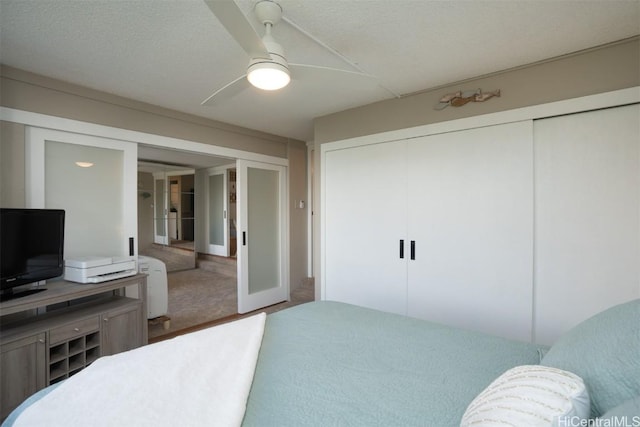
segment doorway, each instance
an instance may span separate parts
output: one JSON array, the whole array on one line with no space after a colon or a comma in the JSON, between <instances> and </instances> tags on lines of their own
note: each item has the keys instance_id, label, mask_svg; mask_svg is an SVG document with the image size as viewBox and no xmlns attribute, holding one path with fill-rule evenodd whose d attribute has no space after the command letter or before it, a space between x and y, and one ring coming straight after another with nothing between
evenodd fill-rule
<instances>
[{"instance_id":1,"label":"doorway","mask_svg":"<svg viewBox=\"0 0 640 427\"><path fill-rule=\"evenodd\" d=\"M234 164L234 160L201 155L196 156L169 150L160 150L156 148L140 147L138 167L138 227L140 255L158 259L166 265L167 275L168 299L167 316L171 319L167 330L163 322L150 320L149 325L149 337L154 338L205 322L237 313L237 268L235 258L224 263L201 258L206 251L201 236L206 215L206 193L200 175L211 166L223 163Z\"/></svg>"},{"instance_id":2,"label":"doorway","mask_svg":"<svg viewBox=\"0 0 640 427\"><path fill-rule=\"evenodd\" d=\"M206 181L202 178L207 170L225 165L235 166L235 159L222 158L143 146L139 146L138 167L138 218L139 254L160 260L166 265L169 302L167 315L171 318L169 330L165 330L161 322L149 326L150 338L237 313L237 259L217 256L212 260L207 254L208 240L206 236L208 226ZM235 203L226 208L234 211L229 213L229 217L235 217Z\"/></svg>"}]
</instances>

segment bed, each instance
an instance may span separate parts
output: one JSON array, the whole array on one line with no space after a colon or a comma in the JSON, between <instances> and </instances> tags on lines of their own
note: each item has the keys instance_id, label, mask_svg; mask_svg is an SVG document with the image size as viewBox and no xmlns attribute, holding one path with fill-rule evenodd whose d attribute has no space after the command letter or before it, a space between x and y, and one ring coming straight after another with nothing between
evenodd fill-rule
<instances>
[{"instance_id":1,"label":"bed","mask_svg":"<svg viewBox=\"0 0 640 427\"><path fill-rule=\"evenodd\" d=\"M250 332L254 351L235 344L241 350L228 361L204 363L218 366L220 374L193 368L202 364L202 355L192 351L177 351L178 376L193 376L194 394L169 396L168 400L146 413L137 406L140 418L129 425L171 425L169 411L183 412L181 425L306 426L376 426L545 425L570 426L579 419L615 417L640 426L640 299L611 308L584 322L548 348L450 327L337 302L314 302L295 307L257 319L243 321L256 323L260 333ZM102 368L97 362L58 387L53 386L41 391L26 401L9 416L3 426L37 425L21 423L30 410L43 419L48 417L35 408L55 395L70 403L79 397L68 384L84 376L97 375ZM205 335L237 326L233 322L186 338L180 337L107 358L131 365L141 351L162 353L181 347L195 336L202 347ZM230 364L252 352L257 354L241 388L225 384L221 392L210 388L219 376L244 370ZM229 398L232 390L244 388L245 392L233 397L240 412L230 419L214 419L221 409L210 410L219 396ZM193 401L199 401L210 413L191 418L183 415L197 413ZM115 397L106 416L126 398ZM164 382L151 386L174 388L157 369ZM107 420L102 425L116 425L123 420ZM53 418L67 410L54 402L58 412ZM84 419L76 425L97 425ZM115 378L114 384L122 384L126 379ZM217 348L225 348L217 344L205 344Z\"/></svg>"}]
</instances>

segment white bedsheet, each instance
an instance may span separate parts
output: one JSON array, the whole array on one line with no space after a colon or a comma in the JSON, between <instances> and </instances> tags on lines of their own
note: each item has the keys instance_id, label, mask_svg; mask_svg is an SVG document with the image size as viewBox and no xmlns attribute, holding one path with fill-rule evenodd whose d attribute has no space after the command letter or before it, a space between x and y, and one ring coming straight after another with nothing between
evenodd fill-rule
<instances>
[{"instance_id":1,"label":"white bedsheet","mask_svg":"<svg viewBox=\"0 0 640 427\"><path fill-rule=\"evenodd\" d=\"M27 409L16 421L15 427L26 426L155 426L239 426L242 422L263 335L266 315L261 314L108 357L100 358L90 366L74 376Z\"/></svg>"}]
</instances>

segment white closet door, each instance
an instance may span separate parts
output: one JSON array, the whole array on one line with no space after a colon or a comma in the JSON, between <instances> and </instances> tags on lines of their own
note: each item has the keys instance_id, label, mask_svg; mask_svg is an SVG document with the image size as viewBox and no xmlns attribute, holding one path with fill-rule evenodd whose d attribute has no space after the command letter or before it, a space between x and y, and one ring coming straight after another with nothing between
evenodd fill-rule
<instances>
[{"instance_id":1,"label":"white closet door","mask_svg":"<svg viewBox=\"0 0 640 427\"><path fill-rule=\"evenodd\" d=\"M614 305L640 296L640 165L640 105L627 106L535 121L536 197L535 342L548 344L590 315Z\"/></svg>"},{"instance_id":2,"label":"white closet door","mask_svg":"<svg viewBox=\"0 0 640 427\"><path fill-rule=\"evenodd\" d=\"M528 341L531 337L532 301L533 183L532 125L529 121L423 137L409 143L408 151L409 189L409 239L415 242L415 260L409 260L408 315L456 326Z\"/></svg>"},{"instance_id":3,"label":"white closet door","mask_svg":"<svg viewBox=\"0 0 640 427\"><path fill-rule=\"evenodd\" d=\"M326 152L323 161L323 219L324 240L322 257L323 271L322 299L340 301L400 314L406 314L406 258L400 259L400 240L406 240L406 142L396 142Z\"/></svg>"}]
</instances>

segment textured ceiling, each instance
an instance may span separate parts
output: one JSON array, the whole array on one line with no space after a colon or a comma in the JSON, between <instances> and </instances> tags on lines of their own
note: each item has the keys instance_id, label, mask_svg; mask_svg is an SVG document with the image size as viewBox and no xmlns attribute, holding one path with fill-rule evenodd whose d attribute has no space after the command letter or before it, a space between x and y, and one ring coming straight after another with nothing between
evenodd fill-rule
<instances>
[{"instance_id":1,"label":"textured ceiling","mask_svg":"<svg viewBox=\"0 0 640 427\"><path fill-rule=\"evenodd\" d=\"M280 0L285 16L306 31L347 58L361 70L378 78L381 86L365 91L297 79L280 92L266 93L251 89L217 106L201 106L201 102L216 90L244 73L248 62L246 54L228 34L204 3L198 0L39 0L0 0L0 60L3 64L156 105L279 135L308 141L313 139L313 118L342 110L569 53L634 36L640 33L640 1L609 0L603 1L558 0L514 1L338 0ZM352 66L285 22L281 22L272 33L286 50L289 61L357 71ZM238 0L239 6L251 16L255 0Z\"/></svg>"}]
</instances>

